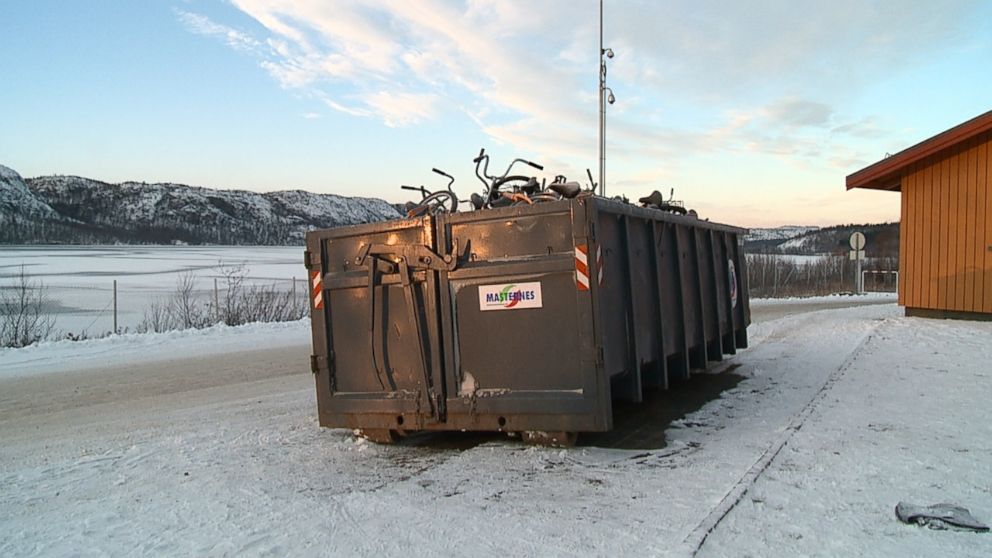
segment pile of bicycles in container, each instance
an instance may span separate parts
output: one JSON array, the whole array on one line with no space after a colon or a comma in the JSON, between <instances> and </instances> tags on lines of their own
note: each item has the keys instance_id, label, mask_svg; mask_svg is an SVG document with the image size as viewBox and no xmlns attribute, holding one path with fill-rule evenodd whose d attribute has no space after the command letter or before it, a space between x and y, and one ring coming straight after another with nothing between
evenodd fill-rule
<instances>
[{"instance_id":1,"label":"pile of bicycles in container","mask_svg":"<svg viewBox=\"0 0 992 558\"><path fill-rule=\"evenodd\" d=\"M483 183L482 193L472 193L469 199L461 201L452 188L455 181L454 177L436 168L431 171L448 179L448 184L444 189L432 191L422 186L401 186L402 189L420 192L421 200L407 202L405 206L407 217L418 217L443 213L455 213L464 204L476 210L552 202L595 195L596 185L588 168L589 188L584 190L577 181L569 181L564 175L558 175L548 184L545 178L539 181L536 177L522 174L510 174L516 164L522 164L543 172L544 166L521 158L514 159L502 175L489 175L490 158L483 148L474 160L476 177ZM667 201L657 190L650 195L639 199L641 206L683 215L695 216L695 211L687 211L682 203L672 199L674 192ZM613 199L629 204L627 199L621 196Z\"/></svg>"}]
</instances>

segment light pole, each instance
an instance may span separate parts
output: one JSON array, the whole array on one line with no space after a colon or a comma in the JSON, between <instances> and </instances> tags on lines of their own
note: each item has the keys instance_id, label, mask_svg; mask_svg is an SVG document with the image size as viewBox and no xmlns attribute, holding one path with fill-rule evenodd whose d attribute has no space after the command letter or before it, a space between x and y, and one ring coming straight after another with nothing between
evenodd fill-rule
<instances>
[{"instance_id":1,"label":"light pole","mask_svg":"<svg viewBox=\"0 0 992 558\"><path fill-rule=\"evenodd\" d=\"M614 55L613 49L603 47L603 0L600 0L599 22L600 26L599 59L599 82L598 86L599 98L599 181L600 195L605 197L606 193L605 188L605 134L606 122L605 117L606 103L612 104L616 101L612 89L606 86L606 77L607 73L606 58L612 59Z\"/></svg>"}]
</instances>

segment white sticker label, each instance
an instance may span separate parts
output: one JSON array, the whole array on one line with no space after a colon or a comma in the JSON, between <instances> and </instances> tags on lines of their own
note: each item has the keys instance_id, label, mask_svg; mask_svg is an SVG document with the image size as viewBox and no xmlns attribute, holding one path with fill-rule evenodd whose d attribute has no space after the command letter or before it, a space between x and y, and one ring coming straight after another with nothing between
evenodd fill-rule
<instances>
[{"instance_id":1,"label":"white sticker label","mask_svg":"<svg viewBox=\"0 0 992 558\"><path fill-rule=\"evenodd\" d=\"M732 304L732 308L736 308L738 297L737 281L734 261L728 258L729 284L730 297Z\"/></svg>"},{"instance_id":2,"label":"white sticker label","mask_svg":"<svg viewBox=\"0 0 992 558\"><path fill-rule=\"evenodd\" d=\"M525 283L517 283L493 285L479 285L479 303L481 311L494 310L511 310L542 307L542 294L540 282L529 282Z\"/></svg>"}]
</instances>

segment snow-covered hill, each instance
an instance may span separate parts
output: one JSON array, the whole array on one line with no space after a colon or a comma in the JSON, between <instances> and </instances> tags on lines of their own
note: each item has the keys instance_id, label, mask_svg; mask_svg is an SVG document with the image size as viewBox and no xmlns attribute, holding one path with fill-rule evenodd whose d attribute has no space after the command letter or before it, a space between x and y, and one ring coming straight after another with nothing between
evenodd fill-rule
<instances>
[{"instance_id":1,"label":"snow-covered hill","mask_svg":"<svg viewBox=\"0 0 992 558\"><path fill-rule=\"evenodd\" d=\"M819 230L819 227L812 226L787 225L774 228L751 228L745 238L745 249L751 253L764 253L776 251L778 246L790 239L805 234Z\"/></svg>"},{"instance_id":2,"label":"snow-covered hill","mask_svg":"<svg viewBox=\"0 0 992 558\"><path fill-rule=\"evenodd\" d=\"M897 256L899 223L883 223L881 224L850 224L827 227L803 226L787 226L771 229L751 229L749 234L745 239L745 249L750 253L769 253L802 255L817 254L846 254L849 249L848 240L853 232L858 231L866 235L870 251L877 256Z\"/></svg>"},{"instance_id":3,"label":"snow-covered hill","mask_svg":"<svg viewBox=\"0 0 992 558\"><path fill-rule=\"evenodd\" d=\"M818 230L820 227L812 226L787 225L775 228L753 228L749 229L749 233L746 237L746 241L750 242L765 241L780 241L790 239L809 232Z\"/></svg>"},{"instance_id":4,"label":"snow-covered hill","mask_svg":"<svg viewBox=\"0 0 992 558\"><path fill-rule=\"evenodd\" d=\"M40 220L59 219L58 214L46 203L34 195L17 172L0 164L0 225L11 225L15 216L33 220Z\"/></svg>"},{"instance_id":5,"label":"snow-covered hill","mask_svg":"<svg viewBox=\"0 0 992 558\"><path fill-rule=\"evenodd\" d=\"M265 193L236 190L221 190L177 184L128 182L113 184L76 176L48 176L23 180L12 170L0 166L2 170L0 185L0 218L18 223L17 230L7 230L0 238L1 242L125 242L247 244L301 244L308 230L385 220L400 217L394 207L383 200L372 198L354 198L295 190Z\"/></svg>"}]
</instances>

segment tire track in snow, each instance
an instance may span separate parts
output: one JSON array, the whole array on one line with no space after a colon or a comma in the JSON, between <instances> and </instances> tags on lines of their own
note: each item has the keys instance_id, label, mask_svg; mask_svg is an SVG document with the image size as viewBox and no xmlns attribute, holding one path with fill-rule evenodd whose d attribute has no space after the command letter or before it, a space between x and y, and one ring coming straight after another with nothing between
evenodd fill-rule
<instances>
[{"instance_id":1,"label":"tire track in snow","mask_svg":"<svg viewBox=\"0 0 992 558\"><path fill-rule=\"evenodd\" d=\"M682 542L687 548L686 554L696 556L704 545L709 535L718 527L720 523L741 501L758 479L767 469L789 442L796 432L800 430L829 391L859 357L870 343L875 333L888 320L881 320L872 326L861 341L843 361L839 367L830 374L823 384L792 419L782 432L762 455L752 464L741 478L733 485L720 502L697 526Z\"/></svg>"}]
</instances>

